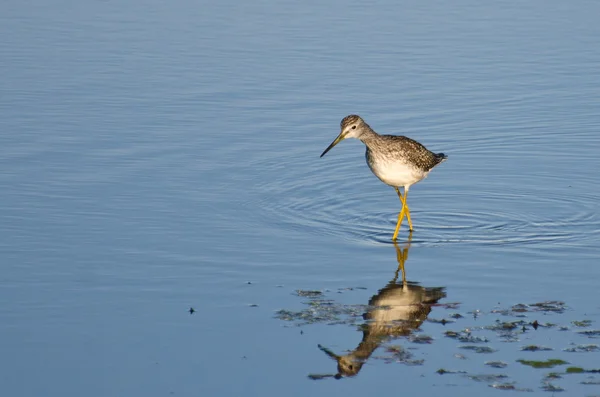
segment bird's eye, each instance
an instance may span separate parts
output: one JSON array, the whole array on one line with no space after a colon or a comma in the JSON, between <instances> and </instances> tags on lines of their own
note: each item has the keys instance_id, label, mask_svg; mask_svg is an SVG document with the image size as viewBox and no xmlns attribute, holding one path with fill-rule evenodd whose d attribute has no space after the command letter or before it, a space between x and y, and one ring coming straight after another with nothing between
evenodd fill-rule
<instances>
[{"instance_id":1,"label":"bird's eye","mask_svg":"<svg viewBox=\"0 0 600 397\"><path fill-rule=\"evenodd\" d=\"M352 126L352 129L356 129L356 126Z\"/></svg>"}]
</instances>

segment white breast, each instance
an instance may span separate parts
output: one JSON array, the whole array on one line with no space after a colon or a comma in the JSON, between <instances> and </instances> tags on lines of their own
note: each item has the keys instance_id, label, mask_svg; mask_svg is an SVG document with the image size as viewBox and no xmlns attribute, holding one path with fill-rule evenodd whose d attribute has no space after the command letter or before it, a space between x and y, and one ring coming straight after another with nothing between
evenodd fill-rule
<instances>
[{"instance_id":1,"label":"white breast","mask_svg":"<svg viewBox=\"0 0 600 397\"><path fill-rule=\"evenodd\" d=\"M392 162L378 162L370 163L367 161L372 172L383 182L394 187L400 187L409 186L418 182L426 177L428 173L405 163L396 161Z\"/></svg>"}]
</instances>

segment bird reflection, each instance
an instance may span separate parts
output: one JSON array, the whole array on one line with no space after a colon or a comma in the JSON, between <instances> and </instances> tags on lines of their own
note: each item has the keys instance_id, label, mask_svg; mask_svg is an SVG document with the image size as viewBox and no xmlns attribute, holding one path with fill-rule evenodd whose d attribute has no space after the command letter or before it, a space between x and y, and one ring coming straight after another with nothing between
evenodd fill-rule
<instances>
[{"instance_id":1,"label":"bird reflection","mask_svg":"<svg viewBox=\"0 0 600 397\"><path fill-rule=\"evenodd\" d=\"M392 280L369 300L369 310L362 315L366 322L362 327L363 335L362 340L354 350L345 355L338 355L329 349L319 345L320 349L337 362L338 373L334 375L310 375L311 378L333 377L337 378L354 376L358 374L363 365L381 344L395 338L409 335L413 330L418 329L429 314L433 305L446 296L443 287L431 288L423 287L415 283L406 281L405 263L407 259L412 237L410 232L408 240L402 247L395 243L398 267ZM401 282L397 281L401 275Z\"/></svg>"}]
</instances>

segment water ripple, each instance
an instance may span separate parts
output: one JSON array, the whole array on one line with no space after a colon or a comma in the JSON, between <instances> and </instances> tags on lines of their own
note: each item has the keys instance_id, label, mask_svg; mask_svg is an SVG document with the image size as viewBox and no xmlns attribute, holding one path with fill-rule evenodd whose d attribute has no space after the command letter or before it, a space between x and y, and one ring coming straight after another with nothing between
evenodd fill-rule
<instances>
[{"instance_id":1,"label":"water ripple","mask_svg":"<svg viewBox=\"0 0 600 397\"><path fill-rule=\"evenodd\" d=\"M563 173L551 171L534 173L520 179L508 169L502 175L490 176L484 171L474 171L472 180L458 181L452 179L452 170L438 170L426 181L411 191L412 216L416 231L413 240L416 244L431 245L450 244L531 246L542 248L558 245L588 245L600 237L600 217L597 210L598 195L586 189L593 181L591 174L582 174L575 180L571 180L562 163L556 162ZM392 189L380 187L363 164L356 164L356 156L348 151L331 158L327 163L309 162L298 166L286 167L286 162L302 162L302 155L297 153L287 158L263 159L262 167L270 168L269 172L276 177L269 181L263 181L259 189L270 193L257 199L266 221L279 228L285 229L304 230L308 233L334 236L356 242L371 244L389 244L400 207ZM511 163L510 153L503 149L503 164ZM400 233L401 239L406 233L406 222ZM486 153L494 153L494 148L488 147Z\"/></svg>"}]
</instances>

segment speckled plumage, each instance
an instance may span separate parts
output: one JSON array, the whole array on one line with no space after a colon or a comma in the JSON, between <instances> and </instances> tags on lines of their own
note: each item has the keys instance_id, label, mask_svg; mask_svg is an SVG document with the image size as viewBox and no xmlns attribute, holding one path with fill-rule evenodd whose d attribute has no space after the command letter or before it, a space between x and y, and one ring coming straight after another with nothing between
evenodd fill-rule
<instances>
[{"instance_id":1,"label":"speckled plumage","mask_svg":"<svg viewBox=\"0 0 600 397\"><path fill-rule=\"evenodd\" d=\"M437 154L430 151L418 142L405 136L385 135L379 135L361 118L356 115L350 115L341 120L340 127L343 132L350 126L355 125L360 132L356 137L366 145L366 160L372 172L385 183L395 187L409 186L425 178L434 167L448 158L442 153ZM391 172L399 174L403 171L395 171L399 168L406 168L405 176L398 178L386 177L385 167L381 165L396 163L396 167L389 167ZM404 179L405 183L399 184L393 182L400 182L396 179Z\"/></svg>"},{"instance_id":2,"label":"speckled plumage","mask_svg":"<svg viewBox=\"0 0 600 397\"><path fill-rule=\"evenodd\" d=\"M423 171L427 172L442 162L447 158L443 153L436 154L430 151L418 142L404 136L384 135L379 135L375 138L372 138L365 142L367 149L367 157L371 161L388 161L398 159L402 159L405 163Z\"/></svg>"}]
</instances>

